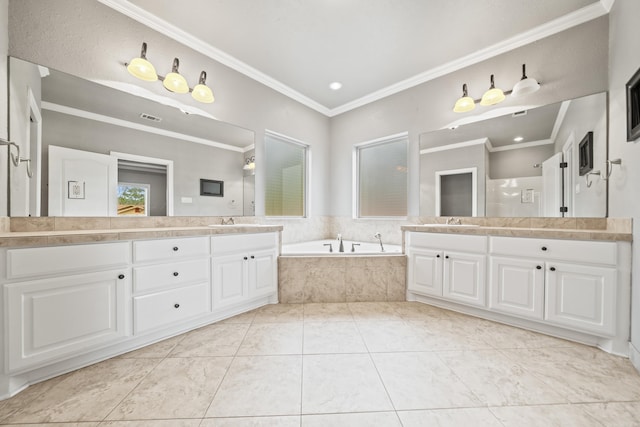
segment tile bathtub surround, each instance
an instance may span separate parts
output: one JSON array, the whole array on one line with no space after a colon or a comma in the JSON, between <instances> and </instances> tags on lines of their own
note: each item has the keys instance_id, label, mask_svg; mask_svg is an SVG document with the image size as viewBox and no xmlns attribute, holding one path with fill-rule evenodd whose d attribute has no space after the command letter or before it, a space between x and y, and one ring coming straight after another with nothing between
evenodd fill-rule
<instances>
[{"instance_id":1,"label":"tile bathtub surround","mask_svg":"<svg viewBox=\"0 0 640 427\"><path fill-rule=\"evenodd\" d=\"M279 299L283 303L315 303L404 301L406 297L406 255L366 256L346 256L311 257L281 256L278 263Z\"/></svg>"},{"instance_id":2,"label":"tile bathtub surround","mask_svg":"<svg viewBox=\"0 0 640 427\"><path fill-rule=\"evenodd\" d=\"M431 425L458 427L464 425L504 427L541 426L640 426L640 376L627 360L593 348L418 303L407 302L282 304L267 306L29 387L10 400L0 401L0 425L146 427L239 427L248 426L283 427L350 426L409 427Z\"/></svg>"}]
</instances>

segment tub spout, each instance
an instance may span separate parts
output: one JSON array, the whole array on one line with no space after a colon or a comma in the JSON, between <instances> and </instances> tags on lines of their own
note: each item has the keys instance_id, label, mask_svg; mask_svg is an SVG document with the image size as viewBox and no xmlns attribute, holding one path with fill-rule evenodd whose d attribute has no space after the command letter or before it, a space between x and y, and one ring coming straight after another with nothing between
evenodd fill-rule
<instances>
[{"instance_id":1,"label":"tub spout","mask_svg":"<svg viewBox=\"0 0 640 427\"><path fill-rule=\"evenodd\" d=\"M378 239L380 244L381 250L381 252L385 252L383 244L381 237L381 234L378 232L376 232L374 236L374 238Z\"/></svg>"},{"instance_id":2,"label":"tub spout","mask_svg":"<svg viewBox=\"0 0 640 427\"><path fill-rule=\"evenodd\" d=\"M343 239L341 234L338 234L337 239L339 242L339 252L343 253L344 251Z\"/></svg>"},{"instance_id":3,"label":"tub spout","mask_svg":"<svg viewBox=\"0 0 640 427\"><path fill-rule=\"evenodd\" d=\"M352 243L352 245L351 252L355 252L355 246L360 246L360 244L358 243Z\"/></svg>"}]
</instances>

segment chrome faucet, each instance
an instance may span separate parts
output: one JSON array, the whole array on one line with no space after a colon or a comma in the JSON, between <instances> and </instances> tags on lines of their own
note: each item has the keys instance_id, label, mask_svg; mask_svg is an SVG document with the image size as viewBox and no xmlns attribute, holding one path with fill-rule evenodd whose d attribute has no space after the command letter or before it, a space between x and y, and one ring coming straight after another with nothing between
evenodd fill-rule
<instances>
[{"instance_id":1,"label":"chrome faucet","mask_svg":"<svg viewBox=\"0 0 640 427\"><path fill-rule=\"evenodd\" d=\"M447 219L446 224L449 225L461 225L461 221L460 218L451 217Z\"/></svg>"},{"instance_id":2,"label":"chrome faucet","mask_svg":"<svg viewBox=\"0 0 640 427\"><path fill-rule=\"evenodd\" d=\"M344 248L342 235L340 234L337 235L337 239L339 242L339 252L344 252Z\"/></svg>"},{"instance_id":3,"label":"chrome faucet","mask_svg":"<svg viewBox=\"0 0 640 427\"><path fill-rule=\"evenodd\" d=\"M333 251L332 243L325 243L327 244L323 244L323 246L329 246L329 252L332 253Z\"/></svg>"},{"instance_id":4,"label":"chrome faucet","mask_svg":"<svg viewBox=\"0 0 640 427\"><path fill-rule=\"evenodd\" d=\"M381 252L385 252L385 250L382 242L381 235L379 232L376 232L374 236L374 238L378 239L380 244L381 250Z\"/></svg>"},{"instance_id":5,"label":"chrome faucet","mask_svg":"<svg viewBox=\"0 0 640 427\"><path fill-rule=\"evenodd\" d=\"M351 252L355 252L355 246L360 246L360 244L358 243L352 243L352 245Z\"/></svg>"}]
</instances>

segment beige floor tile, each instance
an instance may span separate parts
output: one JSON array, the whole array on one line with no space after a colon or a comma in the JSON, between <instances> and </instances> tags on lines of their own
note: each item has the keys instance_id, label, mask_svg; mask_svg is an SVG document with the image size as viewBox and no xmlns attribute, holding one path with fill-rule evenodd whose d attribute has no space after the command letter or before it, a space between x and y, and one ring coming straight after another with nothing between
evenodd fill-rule
<instances>
[{"instance_id":1,"label":"beige floor tile","mask_svg":"<svg viewBox=\"0 0 640 427\"><path fill-rule=\"evenodd\" d=\"M328 414L324 415L302 415L302 427L373 427L402 427L402 426L395 412L371 412L367 413Z\"/></svg>"},{"instance_id":2,"label":"beige floor tile","mask_svg":"<svg viewBox=\"0 0 640 427\"><path fill-rule=\"evenodd\" d=\"M367 347L366 347L355 322L305 322L304 327L304 346L303 350L304 354L357 353L367 353Z\"/></svg>"},{"instance_id":3,"label":"beige floor tile","mask_svg":"<svg viewBox=\"0 0 640 427\"><path fill-rule=\"evenodd\" d=\"M520 427L524 426L531 427L602 427L602 424L588 414L581 405L544 405L540 406L523 406L495 407L489 408L505 427ZM611 424L617 426L619 424Z\"/></svg>"},{"instance_id":4,"label":"beige floor tile","mask_svg":"<svg viewBox=\"0 0 640 427\"><path fill-rule=\"evenodd\" d=\"M15 427L75 427L95 427L101 425L97 422L79 422L77 423L73 422L71 423L48 423L26 424L18 424L20 425L12 424L0 424L0 427L6 427L10 426Z\"/></svg>"},{"instance_id":5,"label":"beige floor tile","mask_svg":"<svg viewBox=\"0 0 640 427\"><path fill-rule=\"evenodd\" d=\"M353 321L353 317L347 303L309 303L304 305L304 322L310 321L313 322L321 321L325 322L330 321Z\"/></svg>"},{"instance_id":6,"label":"beige floor tile","mask_svg":"<svg viewBox=\"0 0 640 427\"><path fill-rule=\"evenodd\" d=\"M217 324L240 323L242 324L246 323L251 324L258 310L253 310L248 312L244 313L225 319L221 321L217 322Z\"/></svg>"},{"instance_id":7,"label":"beige floor tile","mask_svg":"<svg viewBox=\"0 0 640 427\"><path fill-rule=\"evenodd\" d=\"M108 416L108 420L134 420L180 418L199 418L204 416L209 405L232 360L228 357L200 358L168 358L162 361Z\"/></svg>"},{"instance_id":8,"label":"beige floor tile","mask_svg":"<svg viewBox=\"0 0 640 427\"><path fill-rule=\"evenodd\" d=\"M310 414L379 411L393 410L391 403L372 361L368 354L345 354L343 355L312 355L304 356L303 373L302 414Z\"/></svg>"},{"instance_id":9,"label":"beige floor tile","mask_svg":"<svg viewBox=\"0 0 640 427\"><path fill-rule=\"evenodd\" d=\"M381 353L372 355L373 360L396 410L428 409L481 406L481 402L477 398L444 363L435 353L427 353L412 352L408 353Z\"/></svg>"},{"instance_id":10,"label":"beige floor tile","mask_svg":"<svg viewBox=\"0 0 640 427\"><path fill-rule=\"evenodd\" d=\"M373 353L378 352L426 351L432 350L432 345L423 339L416 329L409 324L403 321L363 321L358 323L358 328L364 340L369 351Z\"/></svg>"},{"instance_id":11,"label":"beige floor tile","mask_svg":"<svg viewBox=\"0 0 640 427\"><path fill-rule=\"evenodd\" d=\"M121 355L120 358L163 358L169 355L170 352L185 338L186 334L183 334L178 336L161 341Z\"/></svg>"},{"instance_id":12,"label":"beige floor tile","mask_svg":"<svg viewBox=\"0 0 640 427\"><path fill-rule=\"evenodd\" d=\"M279 415L299 415L301 402L302 360L302 356L254 356L252 357L236 357L231 365L227 374L213 400L205 417L241 417Z\"/></svg>"},{"instance_id":13,"label":"beige floor tile","mask_svg":"<svg viewBox=\"0 0 640 427\"><path fill-rule=\"evenodd\" d=\"M566 399L516 362L503 355L499 350L478 350L472 351L442 352L437 354L471 390L480 400L484 404L492 406L536 404L566 403Z\"/></svg>"},{"instance_id":14,"label":"beige floor tile","mask_svg":"<svg viewBox=\"0 0 640 427\"><path fill-rule=\"evenodd\" d=\"M489 342L481 336L474 333L474 329L469 320L453 316L455 317L436 319L428 321L409 320L408 323L415 328L424 346L434 351L463 350L470 350L493 349Z\"/></svg>"},{"instance_id":15,"label":"beige floor tile","mask_svg":"<svg viewBox=\"0 0 640 427\"><path fill-rule=\"evenodd\" d=\"M257 309L252 323L269 323L296 322L303 321L303 304L270 304Z\"/></svg>"},{"instance_id":16,"label":"beige floor tile","mask_svg":"<svg viewBox=\"0 0 640 427\"><path fill-rule=\"evenodd\" d=\"M49 392L59 383L71 374L66 374L30 386L16 395L6 400L0 401L0 422L24 408L29 406L35 399L44 394Z\"/></svg>"},{"instance_id":17,"label":"beige floor tile","mask_svg":"<svg viewBox=\"0 0 640 427\"><path fill-rule=\"evenodd\" d=\"M474 319L470 321L465 329L468 334L472 334L485 341L495 348L501 348L505 349L516 348L535 348L558 347L572 347L578 345L569 341L553 337L539 333L494 322L480 319Z\"/></svg>"},{"instance_id":18,"label":"beige floor tile","mask_svg":"<svg viewBox=\"0 0 640 427\"><path fill-rule=\"evenodd\" d=\"M479 427L504 427L487 408L468 408L466 409L445 409L433 410L411 411L399 411L398 415L401 420L404 427L464 427L468 426ZM522 423L519 427L526 427Z\"/></svg>"},{"instance_id":19,"label":"beige floor tile","mask_svg":"<svg viewBox=\"0 0 640 427\"><path fill-rule=\"evenodd\" d=\"M633 367L628 359L611 355L597 349L588 347L571 347L569 348L560 348L501 350L507 356L532 372L549 386L564 396L572 403L617 401L633 401L640 400L640 374Z\"/></svg>"},{"instance_id":20,"label":"beige floor tile","mask_svg":"<svg viewBox=\"0 0 640 427\"><path fill-rule=\"evenodd\" d=\"M401 316L397 313L389 302L349 302L348 306L353 316L355 321L369 321L373 320L377 321L398 320L402 320Z\"/></svg>"},{"instance_id":21,"label":"beige floor tile","mask_svg":"<svg viewBox=\"0 0 640 427\"><path fill-rule=\"evenodd\" d=\"M453 312L430 305L417 302L389 302L390 306L394 309L396 313L406 320L427 320L451 317Z\"/></svg>"},{"instance_id":22,"label":"beige floor tile","mask_svg":"<svg viewBox=\"0 0 640 427\"><path fill-rule=\"evenodd\" d=\"M612 402L610 403L575 405L583 407L586 412L605 426L632 427L640 426L640 402Z\"/></svg>"},{"instance_id":23,"label":"beige floor tile","mask_svg":"<svg viewBox=\"0 0 640 427\"><path fill-rule=\"evenodd\" d=\"M302 322L294 323L255 323L251 325L237 352L238 355L273 355L302 354L303 326Z\"/></svg>"},{"instance_id":24,"label":"beige floor tile","mask_svg":"<svg viewBox=\"0 0 640 427\"><path fill-rule=\"evenodd\" d=\"M159 420L132 421L105 421L99 424L99 427L200 427L201 419L179 419Z\"/></svg>"},{"instance_id":25,"label":"beige floor tile","mask_svg":"<svg viewBox=\"0 0 640 427\"><path fill-rule=\"evenodd\" d=\"M217 324L217 323L189 332L185 337L171 352L170 357L202 357L231 356L235 355L251 324Z\"/></svg>"},{"instance_id":26,"label":"beige floor tile","mask_svg":"<svg viewBox=\"0 0 640 427\"><path fill-rule=\"evenodd\" d=\"M199 427L300 427L300 416L285 416L281 417L249 417L204 419Z\"/></svg>"},{"instance_id":27,"label":"beige floor tile","mask_svg":"<svg viewBox=\"0 0 640 427\"><path fill-rule=\"evenodd\" d=\"M30 423L96 421L100 421L159 363L159 359L111 359L79 370L66 375L46 392L40 395L24 407L3 421L10 423Z\"/></svg>"}]
</instances>

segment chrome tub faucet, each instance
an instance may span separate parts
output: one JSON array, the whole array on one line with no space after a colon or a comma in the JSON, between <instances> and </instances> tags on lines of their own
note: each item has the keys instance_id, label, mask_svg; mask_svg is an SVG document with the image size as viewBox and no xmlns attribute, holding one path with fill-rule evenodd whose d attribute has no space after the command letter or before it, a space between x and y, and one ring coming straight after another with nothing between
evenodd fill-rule
<instances>
[{"instance_id":1,"label":"chrome tub faucet","mask_svg":"<svg viewBox=\"0 0 640 427\"><path fill-rule=\"evenodd\" d=\"M344 251L343 239L341 234L339 234L337 235L337 239L339 242L339 252L343 253Z\"/></svg>"},{"instance_id":2,"label":"chrome tub faucet","mask_svg":"<svg viewBox=\"0 0 640 427\"><path fill-rule=\"evenodd\" d=\"M382 241L381 237L381 233L377 232L376 232L374 236L374 238L378 239L380 244L381 250L381 252L385 252L385 250Z\"/></svg>"}]
</instances>

